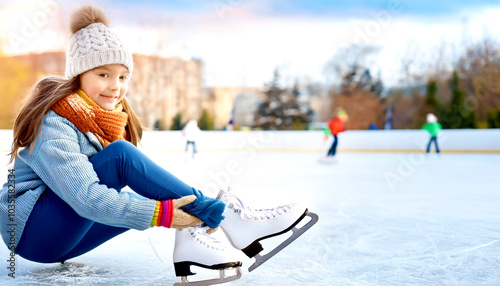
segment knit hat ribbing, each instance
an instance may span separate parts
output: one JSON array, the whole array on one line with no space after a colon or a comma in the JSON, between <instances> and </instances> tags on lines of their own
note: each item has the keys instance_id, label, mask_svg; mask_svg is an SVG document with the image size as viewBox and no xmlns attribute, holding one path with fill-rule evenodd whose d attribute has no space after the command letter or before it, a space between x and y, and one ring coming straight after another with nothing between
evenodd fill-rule
<instances>
[{"instance_id":1,"label":"knit hat ribbing","mask_svg":"<svg viewBox=\"0 0 500 286\"><path fill-rule=\"evenodd\" d=\"M111 31L107 26L108 21L104 13L99 8L92 6L85 6L74 12L71 22L71 27L73 34L71 38L69 48L66 55L66 70L65 72L66 78L70 79L91 69L108 64L122 64L126 66L131 74L133 70L133 61L132 56L124 47L118 36Z\"/></svg>"}]
</instances>

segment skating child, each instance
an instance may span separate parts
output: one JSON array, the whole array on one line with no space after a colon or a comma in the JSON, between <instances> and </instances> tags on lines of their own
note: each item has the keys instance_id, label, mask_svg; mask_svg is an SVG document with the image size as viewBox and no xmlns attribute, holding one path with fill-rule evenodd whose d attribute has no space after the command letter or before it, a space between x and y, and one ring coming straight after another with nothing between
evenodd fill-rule
<instances>
[{"instance_id":1,"label":"skating child","mask_svg":"<svg viewBox=\"0 0 500 286\"><path fill-rule=\"evenodd\" d=\"M333 136L333 141L331 146L325 158L323 159L326 161L335 161L336 149L337 149L338 141L338 135L339 133L344 131L345 129L345 122L347 121L348 117L346 112L342 109L338 109L336 113L336 115L332 120L328 122L328 129L329 133Z\"/></svg>"},{"instance_id":2,"label":"skating child","mask_svg":"<svg viewBox=\"0 0 500 286\"><path fill-rule=\"evenodd\" d=\"M196 120L195 119L191 119L184 127L182 130L182 135L185 137L186 141L185 152L188 152L189 145L192 145L192 157L194 158L195 155L197 151L196 150L196 142L201 132L200 128L199 128Z\"/></svg>"},{"instance_id":3,"label":"skating child","mask_svg":"<svg viewBox=\"0 0 500 286\"><path fill-rule=\"evenodd\" d=\"M43 263L63 262L88 252L112 238L130 229L144 230L154 226L179 229L176 238L174 259L177 276L193 275L188 268L193 264L212 269L224 269L241 265L233 248L221 251L224 247L208 234L207 228L217 228L228 211L224 204L236 198L227 194L216 199L204 196L202 192L184 183L149 159L136 146L142 137L142 127L126 98L127 86L133 71L132 56L123 46L118 37L109 29L106 17L100 9L91 6L81 8L73 14L71 21L72 35L67 55L65 78L49 77L41 79L30 92L14 124L14 140L11 152L11 161L14 165L0 193L0 229L4 242L12 252L28 260ZM255 244L261 237L277 235L302 219L307 210L288 205L272 209L252 212L252 218L268 217L281 224L259 233L247 227L253 234L239 234L251 238L252 251L256 253ZM243 215L240 222L233 218L232 225L246 225ZM11 207L15 201L15 216L9 216ZM127 185L136 193L120 191ZM225 231L231 234L231 225L226 224ZM231 238L235 243L240 241L235 233ZM240 214L247 214L252 210L245 208ZM238 278L224 277L219 279L225 281ZM247 246L246 240L239 249Z\"/></svg>"},{"instance_id":4,"label":"skating child","mask_svg":"<svg viewBox=\"0 0 500 286\"><path fill-rule=\"evenodd\" d=\"M427 117L427 123L421 128L427 131L431 136L426 149L426 153L430 153L430 150L432 142L434 142L436 151L436 153L440 153L439 147L438 146L437 137L440 130L442 130L442 126L437 122L437 117L433 114L428 112Z\"/></svg>"}]
</instances>

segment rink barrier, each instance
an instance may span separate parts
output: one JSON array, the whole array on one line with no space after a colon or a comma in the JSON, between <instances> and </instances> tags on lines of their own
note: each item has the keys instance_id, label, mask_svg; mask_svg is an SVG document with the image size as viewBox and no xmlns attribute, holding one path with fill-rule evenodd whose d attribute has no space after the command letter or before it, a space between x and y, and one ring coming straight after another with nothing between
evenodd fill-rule
<instances>
[{"instance_id":1,"label":"rink barrier","mask_svg":"<svg viewBox=\"0 0 500 286\"><path fill-rule=\"evenodd\" d=\"M319 149L263 149L257 150L249 148L247 149L219 149L215 149L197 148L198 151L203 152L235 152L248 151L248 150L266 153L286 152L307 153L322 153L327 151L329 149L327 147ZM344 149L338 148L336 152L353 153L422 153L424 150L397 150L355 149ZM458 154L465 153L490 154L500 154L500 150L439 150L443 153L454 153ZM143 148L143 150L150 152L182 152L186 150L179 148L161 149L157 149ZM434 152L434 148L430 151Z\"/></svg>"},{"instance_id":2,"label":"rink barrier","mask_svg":"<svg viewBox=\"0 0 500 286\"><path fill-rule=\"evenodd\" d=\"M243 151L250 150L260 152L325 152L331 144L331 137L324 141L323 131L206 131L201 133L196 143L198 151L223 152ZM349 130L339 134L338 152L372 152L395 153L412 153L425 151L429 136L424 130ZM438 137L439 147L443 153L475 153L500 154L500 129L465 129L443 130ZM185 149L185 140L180 131L144 131L143 138L139 147L147 151L156 152L179 152ZM0 152L9 152L12 141L12 130L0 130Z\"/></svg>"}]
</instances>

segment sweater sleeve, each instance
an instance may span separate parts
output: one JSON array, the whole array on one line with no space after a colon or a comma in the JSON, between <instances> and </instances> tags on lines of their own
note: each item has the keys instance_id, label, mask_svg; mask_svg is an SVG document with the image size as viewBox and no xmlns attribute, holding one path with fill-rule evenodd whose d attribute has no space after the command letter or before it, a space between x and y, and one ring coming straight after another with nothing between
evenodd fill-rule
<instances>
[{"instance_id":1,"label":"sweater sleeve","mask_svg":"<svg viewBox=\"0 0 500 286\"><path fill-rule=\"evenodd\" d=\"M70 125L59 122L53 125L49 122L42 125L43 139L35 145L30 164L33 169L49 188L68 204L81 216L100 223L113 226L143 230L150 226L156 202L155 200L142 200L132 196L127 192L119 192L99 183L99 179L86 155L81 152L76 131Z\"/></svg>"}]
</instances>

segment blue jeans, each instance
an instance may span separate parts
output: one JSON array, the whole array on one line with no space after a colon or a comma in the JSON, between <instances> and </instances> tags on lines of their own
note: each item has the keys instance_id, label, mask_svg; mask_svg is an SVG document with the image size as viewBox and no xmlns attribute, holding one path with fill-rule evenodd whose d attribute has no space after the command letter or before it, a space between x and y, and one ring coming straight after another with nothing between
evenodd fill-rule
<instances>
[{"instance_id":1,"label":"blue jeans","mask_svg":"<svg viewBox=\"0 0 500 286\"><path fill-rule=\"evenodd\" d=\"M130 229L101 224L80 216L64 201L57 196L52 190L48 189L42 193L29 217L16 250L17 254L24 258L32 261L45 263L62 262L86 253L114 237ZM218 200L206 197L199 191L189 186L153 162L138 149L127 141L115 141L89 159L93 165L101 183L120 192L123 187L128 186L138 194L149 199L160 200L176 199L188 195L197 195L197 200L185 206L183 210L198 217L203 221L214 226L218 225L223 218L222 214L225 205Z\"/></svg>"},{"instance_id":2,"label":"blue jeans","mask_svg":"<svg viewBox=\"0 0 500 286\"><path fill-rule=\"evenodd\" d=\"M195 141L188 141L186 142L185 151L189 151L188 150L189 145L192 145L193 147L193 154L197 153L196 152L196 148Z\"/></svg>"},{"instance_id":3,"label":"blue jeans","mask_svg":"<svg viewBox=\"0 0 500 286\"><path fill-rule=\"evenodd\" d=\"M436 150L436 153L440 153L440 152L437 141L437 137L433 136L432 136L429 141L427 146L426 153L430 153L431 143L434 142Z\"/></svg>"},{"instance_id":4,"label":"blue jeans","mask_svg":"<svg viewBox=\"0 0 500 286\"><path fill-rule=\"evenodd\" d=\"M329 150L327 155L328 157L335 156L336 152L337 145L338 143L338 137L335 135L333 135L333 137L334 139L330 149Z\"/></svg>"}]
</instances>

